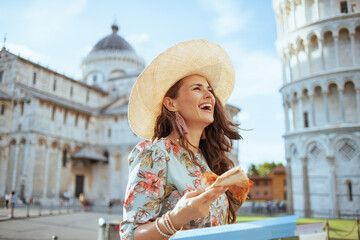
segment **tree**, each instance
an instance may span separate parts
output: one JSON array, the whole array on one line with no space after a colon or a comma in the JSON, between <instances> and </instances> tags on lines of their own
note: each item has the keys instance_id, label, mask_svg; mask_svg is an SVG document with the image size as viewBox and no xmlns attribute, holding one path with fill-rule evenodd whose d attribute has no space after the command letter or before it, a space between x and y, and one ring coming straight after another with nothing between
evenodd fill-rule
<instances>
[{"instance_id":1,"label":"tree","mask_svg":"<svg viewBox=\"0 0 360 240\"><path fill-rule=\"evenodd\" d=\"M248 170L248 175L251 176L258 176L259 174L258 170L255 164L251 164Z\"/></svg>"},{"instance_id":2,"label":"tree","mask_svg":"<svg viewBox=\"0 0 360 240\"><path fill-rule=\"evenodd\" d=\"M251 176L261 176L270 175L273 169L278 166L283 166L283 164L281 163L276 164L275 162L265 162L262 164L260 164L257 166L253 164L251 164L248 170L248 175Z\"/></svg>"}]
</instances>

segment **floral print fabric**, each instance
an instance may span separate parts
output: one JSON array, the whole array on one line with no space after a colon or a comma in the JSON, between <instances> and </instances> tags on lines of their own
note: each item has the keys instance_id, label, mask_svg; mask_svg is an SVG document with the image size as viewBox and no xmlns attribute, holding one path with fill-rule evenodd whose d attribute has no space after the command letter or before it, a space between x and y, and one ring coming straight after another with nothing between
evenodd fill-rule
<instances>
[{"instance_id":1,"label":"floral print fabric","mask_svg":"<svg viewBox=\"0 0 360 240\"><path fill-rule=\"evenodd\" d=\"M140 143L133 149L128 158L129 168L129 180L126 193L123 214L123 221L120 227L120 235L122 240L132 240L134 231L139 225L156 219L175 207L176 204L185 193L200 187L201 183L199 178L202 173L210 170L204 158L201 154L195 154L197 165L192 162L189 153L184 149L177 146L171 140L163 138L156 142L144 141ZM225 224L228 212L228 201L226 195L222 194L210 207L209 216L188 222L194 228L198 228L216 226Z\"/></svg>"}]
</instances>

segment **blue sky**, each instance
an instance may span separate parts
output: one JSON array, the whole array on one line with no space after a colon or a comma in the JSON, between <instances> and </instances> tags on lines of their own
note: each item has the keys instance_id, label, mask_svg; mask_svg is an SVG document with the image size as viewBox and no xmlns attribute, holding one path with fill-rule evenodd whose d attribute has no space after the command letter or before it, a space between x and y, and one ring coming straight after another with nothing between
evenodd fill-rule
<instances>
[{"instance_id":1,"label":"blue sky","mask_svg":"<svg viewBox=\"0 0 360 240\"><path fill-rule=\"evenodd\" d=\"M6 47L11 51L76 79L81 79L81 61L98 41L111 33L110 27L115 19L120 28L119 34L130 43L147 64L162 51L181 41L202 38L218 43L229 53L236 72L236 86L229 103L242 109L239 118L242 128L253 131L240 131L244 138L240 143L240 165L246 170L251 163L259 164L267 161L284 162L284 145L282 137L284 130L284 121L281 97L279 91L281 84L281 66L275 46L277 36L275 17L270 0L247 1L243 0L163 0L150 1L142 0L125 1L121 0L114 1L76 0L55 0L51 1L41 0L26 1L20 0L0 2L0 37L7 36Z\"/></svg>"}]
</instances>

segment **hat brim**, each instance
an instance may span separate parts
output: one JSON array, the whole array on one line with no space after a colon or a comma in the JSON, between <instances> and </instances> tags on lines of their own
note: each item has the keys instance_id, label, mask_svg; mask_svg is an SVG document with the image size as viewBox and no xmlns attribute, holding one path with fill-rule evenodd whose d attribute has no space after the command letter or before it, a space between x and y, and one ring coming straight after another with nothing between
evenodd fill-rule
<instances>
[{"instance_id":1,"label":"hat brim","mask_svg":"<svg viewBox=\"0 0 360 240\"><path fill-rule=\"evenodd\" d=\"M163 99L168 89L178 81L184 77L196 74L205 77L208 81L216 95L224 105L230 96L235 84L235 73L229 57L225 50L218 45L209 41L200 39L201 40L192 40L179 43L161 53L147 66L137 79L131 91L129 102L128 118L130 126L134 133L140 137L147 139L151 139L154 134L154 126L157 118L161 112Z\"/></svg>"}]
</instances>

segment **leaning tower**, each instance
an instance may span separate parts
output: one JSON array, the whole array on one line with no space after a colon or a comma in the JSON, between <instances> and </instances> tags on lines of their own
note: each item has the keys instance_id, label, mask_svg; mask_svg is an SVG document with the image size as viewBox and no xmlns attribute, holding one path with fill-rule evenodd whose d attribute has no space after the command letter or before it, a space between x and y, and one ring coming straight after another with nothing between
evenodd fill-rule
<instances>
[{"instance_id":1,"label":"leaning tower","mask_svg":"<svg viewBox=\"0 0 360 240\"><path fill-rule=\"evenodd\" d=\"M273 0L273 7L276 14L278 37L276 45L282 64L283 84L280 90L282 95L286 128L284 136L285 144L285 154L287 162L287 198L290 212L304 217L350 217L360 213L360 75L360 0Z\"/></svg>"}]
</instances>

